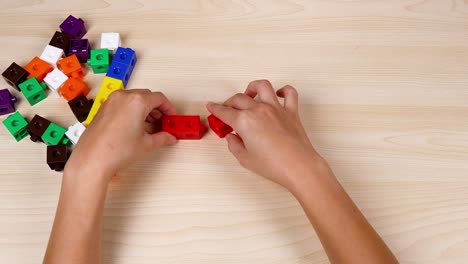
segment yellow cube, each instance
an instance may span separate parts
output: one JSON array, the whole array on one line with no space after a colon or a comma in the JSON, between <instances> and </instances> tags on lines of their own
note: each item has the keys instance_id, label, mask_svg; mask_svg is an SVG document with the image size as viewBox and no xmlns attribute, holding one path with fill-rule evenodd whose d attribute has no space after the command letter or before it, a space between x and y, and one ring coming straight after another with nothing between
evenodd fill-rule
<instances>
[{"instance_id":1,"label":"yellow cube","mask_svg":"<svg viewBox=\"0 0 468 264\"><path fill-rule=\"evenodd\" d=\"M101 104L105 101L112 92L119 90L123 90L124 86L122 80L120 80L106 76L103 81L96 97L96 101L98 98L101 99Z\"/></svg>"},{"instance_id":2,"label":"yellow cube","mask_svg":"<svg viewBox=\"0 0 468 264\"><path fill-rule=\"evenodd\" d=\"M95 100L92 106L87 118L84 122L86 126L87 126L91 123L98 111L102 104L96 100Z\"/></svg>"},{"instance_id":3,"label":"yellow cube","mask_svg":"<svg viewBox=\"0 0 468 264\"><path fill-rule=\"evenodd\" d=\"M115 91L124 89L124 86L122 81L114 78L108 77L106 76L103 81L95 99L92 107L87 118L84 123L88 126L92 121L97 113L102 104L106 101L109 95Z\"/></svg>"}]
</instances>

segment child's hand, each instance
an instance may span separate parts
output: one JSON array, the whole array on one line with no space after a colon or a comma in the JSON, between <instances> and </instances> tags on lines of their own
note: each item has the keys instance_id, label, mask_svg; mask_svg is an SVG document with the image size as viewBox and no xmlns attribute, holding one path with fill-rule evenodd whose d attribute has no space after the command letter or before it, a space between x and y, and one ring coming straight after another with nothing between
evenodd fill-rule
<instances>
[{"instance_id":1,"label":"child's hand","mask_svg":"<svg viewBox=\"0 0 468 264\"><path fill-rule=\"evenodd\" d=\"M92 168L93 171L103 175L107 181L119 170L126 167L133 162L154 151L165 145L170 145L176 143L175 137L165 132L154 133L157 120L163 115L172 115L176 114L175 108L162 93L145 90L127 90L125 91L117 91L111 94L108 99L101 107L98 113L91 124L82 136L67 164L67 167L76 166L79 168L84 166Z\"/></svg>"},{"instance_id":2,"label":"child's hand","mask_svg":"<svg viewBox=\"0 0 468 264\"><path fill-rule=\"evenodd\" d=\"M315 165L315 161L322 161L319 155L315 152L300 121L298 113L298 93L292 86L286 86L275 92L269 81L261 80L249 84L244 94L237 94L230 98L222 104L209 103L207 107L209 111L234 129L237 134L230 134L225 137L228 142L229 149L238 160L242 166L291 190L293 182L292 175L300 175L309 166ZM284 98L284 106L280 104L277 96Z\"/></svg>"}]
</instances>

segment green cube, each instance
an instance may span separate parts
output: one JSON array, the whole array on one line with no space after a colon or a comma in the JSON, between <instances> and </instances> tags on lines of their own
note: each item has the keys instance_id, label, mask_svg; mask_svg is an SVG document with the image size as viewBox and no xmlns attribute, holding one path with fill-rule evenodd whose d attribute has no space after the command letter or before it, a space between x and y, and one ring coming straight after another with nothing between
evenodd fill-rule
<instances>
[{"instance_id":1,"label":"green cube","mask_svg":"<svg viewBox=\"0 0 468 264\"><path fill-rule=\"evenodd\" d=\"M96 74L101 73L106 73L108 70L110 62L109 54L109 50L106 48L102 48L104 49L94 49L90 51L90 59L87 60L87 64L92 68L94 73Z\"/></svg>"},{"instance_id":2,"label":"green cube","mask_svg":"<svg viewBox=\"0 0 468 264\"><path fill-rule=\"evenodd\" d=\"M60 144L63 145L68 145L70 142L70 140L65 136L61 139Z\"/></svg>"},{"instance_id":3,"label":"green cube","mask_svg":"<svg viewBox=\"0 0 468 264\"><path fill-rule=\"evenodd\" d=\"M54 145L64 144L68 144L69 140L65 137L66 129L61 127L54 123L50 123L50 124L45 131L41 138L42 138L43 142L49 146Z\"/></svg>"},{"instance_id":4,"label":"green cube","mask_svg":"<svg viewBox=\"0 0 468 264\"><path fill-rule=\"evenodd\" d=\"M39 83L37 79L34 77L27 80L20 84L19 85L20 90L22 91L25 97L30 104L32 106L36 104L41 101L47 97L47 95L45 91L46 85L44 82Z\"/></svg>"},{"instance_id":5,"label":"green cube","mask_svg":"<svg viewBox=\"0 0 468 264\"><path fill-rule=\"evenodd\" d=\"M18 112L16 112L8 117L2 122L14 138L18 141L22 140L24 138L28 135L26 128L28 124L27 120Z\"/></svg>"}]
</instances>

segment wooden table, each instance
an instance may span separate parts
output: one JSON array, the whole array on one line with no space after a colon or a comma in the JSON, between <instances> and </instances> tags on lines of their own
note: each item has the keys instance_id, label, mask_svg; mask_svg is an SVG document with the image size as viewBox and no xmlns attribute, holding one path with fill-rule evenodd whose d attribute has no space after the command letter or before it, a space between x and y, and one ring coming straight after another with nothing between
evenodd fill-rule
<instances>
[{"instance_id":1,"label":"wooden table","mask_svg":"<svg viewBox=\"0 0 468 264\"><path fill-rule=\"evenodd\" d=\"M268 78L277 88L288 83L298 88L301 99L301 115L311 139L321 154L327 158L341 182L402 263L466 263L468 256L468 4L463 0L321 1L316 0L236 1L36 1L0 1L0 66L5 69L13 60L23 65L41 52L62 20L69 14L84 18L89 31L86 36L97 48L101 32L121 32L124 46L136 49L139 60L128 87L147 87L165 92L182 114L208 114L204 107L207 100L222 101L237 92L241 92L250 80ZM210 133L200 141L185 141L145 159L121 174L111 185L104 215L104 254L107 263L326 263L327 258L314 232L295 199L283 189L242 169L227 150L226 143ZM46 146L26 139L17 144L2 125L0 131L0 263L40 263L48 240L60 189L61 174L50 171L45 162ZM65 100L50 93L46 100L32 107L16 92L21 101L17 109L28 118L39 113L64 127L76 122ZM90 97L94 96L103 77L89 71L86 80L93 89Z\"/></svg>"}]
</instances>

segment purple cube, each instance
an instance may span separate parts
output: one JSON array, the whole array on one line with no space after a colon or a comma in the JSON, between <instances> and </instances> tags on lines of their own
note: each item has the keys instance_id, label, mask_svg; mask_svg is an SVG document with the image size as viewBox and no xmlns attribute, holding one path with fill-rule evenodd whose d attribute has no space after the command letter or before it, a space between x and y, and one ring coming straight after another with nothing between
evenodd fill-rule
<instances>
[{"instance_id":1,"label":"purple cube","mask_svg":"<svg viewBox=\"0 0 468 264\"><path fill-rule=\"evenodd\" d=\"M15 108L14 104L17 102L17 98L16 97L11 95L8 89L3 89L1 90L0 91L0 115L3 115L15 112L16 111Z\"/></svg>"},{"instance_id":2,"label":"purple cube","mask_svg":"<svg viewBox=\"0 0 468 264\"><path fill-rule=\"evenodd\" d=\"M60 27L61 31L69 35L74 39L80 39L85 35L87 31L85 27L84 22L81 18L75 18L74 16L70 15L61 23Z\"/></svg>"},{"instance_id":3,"label":"purple cube","mask_svg":"<svg viewBox=\"0 0 468 264\"><path fill-rule=\"evenodd\" d=\"M90 57L90 44L88 40L89 39L74 39L70 42L68 54L69 56L75 54L80 62L85 64Z\"/></svg>"}]
</instances>

